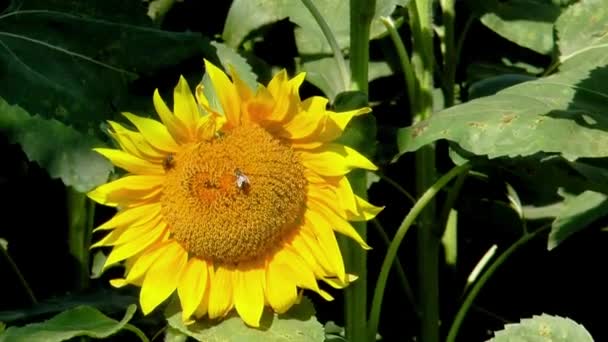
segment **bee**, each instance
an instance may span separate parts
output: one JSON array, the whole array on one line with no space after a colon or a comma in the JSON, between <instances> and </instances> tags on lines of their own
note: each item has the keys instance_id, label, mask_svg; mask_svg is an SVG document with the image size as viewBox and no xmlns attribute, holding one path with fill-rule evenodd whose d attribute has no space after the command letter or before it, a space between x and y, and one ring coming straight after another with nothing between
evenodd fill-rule
<instances>
[{"instance_id":1,"label":"bee","mask_svg":"<svg viewBox=\"0 0 608 342\"><path fill-rule=\"evenodd\" d=\"M165 171L167 171L171 169L175 166L174 154L173 153L169 153L163 160L163 162L162 164Z\"/></svg>"},{"instance_id":2,"label":"bee","mask_svg":"<svg viewBox=\"0 0 608 342\"><path fill-rule=\"evenodd\" d=\"M235 183L237 187L238 188L242 190L243 189L244 189L250 185L250 181L248 177L238 168L234 171L236 178L236 179Z\"/></svg>"}]
</instances>

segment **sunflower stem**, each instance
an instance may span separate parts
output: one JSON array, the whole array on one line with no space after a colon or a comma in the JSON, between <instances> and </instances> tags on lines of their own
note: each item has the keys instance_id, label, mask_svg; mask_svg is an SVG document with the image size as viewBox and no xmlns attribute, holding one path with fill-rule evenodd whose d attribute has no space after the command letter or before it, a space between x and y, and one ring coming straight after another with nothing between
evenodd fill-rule
<instances>
[{"instance_id":1,"label":"sunflower stem","mask_svg":"<svg viewBox=\"0 0 608 342\"><path fill-rule=\"evenodd\" d=\"M370 28L372 20L374 16L376 4L376 0L350 0L350 63L354 90L358 90L368 94L368 77L369 55L369 46Z\"/></svg>"},{"instance_id":2,"label":"sunflower stem","mask_svg":"<svg viewBox=\"0 0 608 342\"><path fill-rule=\"evenodd\" d=\"M396 28L394 23L390 17L381 17L380 19L387 30L394 45L401 64L401 67L406 85L407 94L411 112L415 113L415 108L414 104L416 100L416 94L418 91L416 88L417 84L414 75L409 57L405 46Z\"/></svg>"},{"instance_id":3,"label":"sunflower stem","mask_svg":"<svg viewBox=\"0 0 608 342\"><path fill-rule=\"evenodd\" d=\"M440 228L435 219L436 210L434 201L431 201L422 213L418 222L417 246L418 278L418 293L421 315L420 341L425 342L439 342L439 255L441 239ZM414 116L414 123L428 119L432 113L433 70L434 64L432 16L433 1L425 0L414 0L409 3L408 8L410 19L410 25L413 36L413 42L412 63L418 83ZM436 179L434 144L429 144L418 150L415 155L416 190L418 195L423 194Z\"/></svg>"},{"instance_id":4,"label":"sunflower stem","mask_svg":"<svg viewBox=\"0 0 608 342\"><path fill-rule=\"evenodd\" d=\"M302 2L312 15L319 26L332 50L334 59L335 59L339 74L342 80L342 88L338 92L346 91L350 86L350 74L342 51L333 32L319 11L311 0L301 0Z\"/></svg>"},{"instance_id":5,"label":"sunflower stem","mask_svg":"<svg viewBox=\"0 0 608 342\"><path fill-rule=\"evenodd\" d=\"M441 0L440 4L442 11L442 16L444 31L444 35L442 44L443 48L443 73L444 77L443 88L445 107L450 107L454 105L454 95L455 77L457 58L455 39L455 0Z\"/></svg>"},{"instance_id":6,"label":"sunflower stem","mask_svg":"<svg viewBox=\"0 0 608 342\"><path fill-rule=\"evenodd\" d=\"M455 167L443 176L424 193L407 214L397 231L388 249L382 265L380 271L376 284L373 297L368 328L368 342L375 342L378 328L382 302L388 276L392 265L397 255L398 250L405 235L411 226L421 213L434 198L437 193L455 177L469 170L470 166L466 164Z\"/></svg>"},{"instance_id":7,"label":"sunflower stem","mask_svg":"<svg viewBox=\"0 0 608 342\"><path fill-rule=\"evenodd\" d=\"M449 330L446 342L455 342L458 333L467 313L480 291L491 277L504 262L515 252L521 247L533 239L540 234L551 228L550 224L540 228L534 232L526 233L521 237L507 249L497 258L494 261L478 279L476 283L467 294L455 317L453 322Z\"/></svg>"},{"instance_id":8,"label":"sunflower stem","mask_svg":"<svg viewBox=\"0 0 608 342\"><path fill-rule=\"evenodd\" d=\"M67 191L68 227L69 252L74 258L77 264L77 273L75 278L76 282L75 286L78 291L87 288L89 284L89 267L90 253L89 248L91 243L91 239L94 211L95 208L93 202L88 199L85 193L81 193L70 187L67 187Z\"/></svg>"}]
</instances>

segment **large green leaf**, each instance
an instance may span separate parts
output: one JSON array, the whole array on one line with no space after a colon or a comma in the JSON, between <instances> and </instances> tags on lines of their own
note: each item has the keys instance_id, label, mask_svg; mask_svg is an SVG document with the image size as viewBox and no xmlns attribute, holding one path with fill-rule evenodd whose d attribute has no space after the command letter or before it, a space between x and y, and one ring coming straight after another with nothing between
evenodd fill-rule
<instances>
[{"instance_id":1,"label":"large green leaf","mask_svg":"<svg viewBox=\"0 0 608 342\"><path fill-rule=\"evenodd\" d=\"M86 191L97 185L106 181L113 166L106 159L94 152L91 148L103 146L101 142L91 135L82 133L53 118L45 118L38 115L32 115L18 106L8 105L0 96L0 132L9 138L10 142L20 144L29 160L36 162L42 167L46 169L50 176L54 178L60 178L66 185L74 187L77 191Z\"/></svg>"},{"instance_id":2,"label":"large green leaf","mask_svg":"<svg viewBox=\"0 0 608 342\"><path fill-rule=\"evenodd\" d=\"M0 96L12 104L17 103L30 112L67 123L82 131L98 131L99 122L110 117L123 102L130 101L128 91L130 82L141 76L148 76L196 56L213 53L208 41L198 34L161 31L153 27L151 21L142 19L146 9L142 6L124 5L114 0L107 3L102 1L88 2L84 5L81 1L41 1L23 0L0 16L0 83L7 85L0 88Z\"/></svg>"},{"instance_id":3,"label":"large green leaf","mask_svg":"<svg viewBox=\"0 0 608 342\"><path fill-rule=\"evenodd\" d=\"M280 315L274 314L265 309L261 320L259 329L251 328L245 325L240 317L234 312L220 322L212 322L206 319L187 326L183 324L181 312L177 311L176 302L169 306L166 313L169 326L199 341L212 342L226 341L241 342L281 342L285 341L306 342L323 341L325 335L323 326L317 321L312 303L307 298L303 298L302 302L294 306L287 313Z\"/></svg>"},{"instance_id":4,"label":"large green leaf","mask_svg":"<svg viewBox=\"0 0 608 342\"><path fill-rule=\"evenodd\" d=\"M480 19L483 24L505 38L521 46L525 47L542 54L551 54L554 50L554 24L559 15L561 10L559 6L548 0L522 0L496 1L484 1L484 10L488 11L482 15Z\"/></svg>"},{"instance_id":5,"label":"large green leaf","mask_svg":"<svg viewBox=\"0 0 608 342\"><path fill-rule=\"evenodd\" d=\"M321 30L311 14L301 1L283 0L234 0L231 5L222 35L227 44L236 48L250 32L263 26L283 19L288 18L300 27L296 30L296 42L300 54L310 54L331 53L331 50ZM340 47L345 48L349 46L350 32L350 10L348 1L319 0L312 1L319 10L334 33ZM399 0L377 0L374 18L391 15L397 5L403 5L407 1ZM384 26L377 20L373 20L370 32L370 38L375 38L385 31Z\"/></svg>"},{"instance_id":6,"label":"large green leaf","mask_svg":"<svg viewBox=\"0 0 608 342\"><path fill-rule=\"evenodd\" d=\"M586 191L576 196L566 198L560 212L553 222L548 240L548 250L552 250L568 238L577 232L585 228L598 219L608 214L608 195L593 191Z\"/></svg>"},{"instance_id":7,"label":"large green leaf","mask_svg":"<svg viewBox=\"0 0 608 342\"><path fill-rule=\"evenodd\" d=\"M398 139L400 152L414 151L424 145L440 139L446 139L456 143L466 150L478 155L486 155L492 158L502 156L526 156L541 152L560 153L569 160L585 157L608 157L608 136L605 132L608 128L608 119L604 113L608 105L608 47L599 28L608 26L608 17L605 10L608 0L594 0L571 6L559 17L556 27L560 41L563 63L556 74L533 81L522 83L504 90L495 95L482 98L439 112L428 120L401 130ZM577 21L593 18L594 24L581 27L582 33L575 34Z\"/></svg>"},{"instance_id":8,"label":"large green leaf","mask_svg":"<svg viewBox=\"0 0 608 342\"><path fill-rule=\"evenodd\" d=\"M512 342L516 341L523 342L544 342L548 341L557 342L593 342L593 339L586 329L581 325L568 318L543 314L539 316L534 316L529 319L522 319L520 323L514 324L507 324L504 330L495 332L495 336L488 342Z\"/></svg>"},{"instance_id":9,"label":"large green leaf","mask_svg":"<svg viewBox=\"0 0 608 342\"><path fill-rule=\"evenodd\" d=\"M561 15L556 23L556 28L558 39L558 46L560 54L559 60L563 65L559 68L562 70L574 68L583 67L597 56L602 56L606 54L606 46L608 42L608 35L605 34L608 27L608 0L590 0L588 1L582 1L572 5Z\"/></svg>"},{"instance_id":10,"label":"large green leaf","mask_svg":"<svg viewBox=\"0 0 608 342\"><path fill-rule=\"evenodd\" d=\"M143 340L145 340L143 333L133 326L127 323L133 316L136 310L136 306L131 304L128 308L122 320L118 321L107 317L100 312L93 308L85 306L81 306L64 312L44 322L31 324L21 327L10 327L0 334L0 342L20 342L24 341L33 342L55 342L64 341L79 336L87 336L95 338L105 338L115 334L124 328L135 332Z\"/></svg>"},{"instance_id":11,"label":"large green leaf","mask_svg":"<svg viewBox=\"0 0 608 342\"><path fill-rule=\"evenodd\" d=\"M608 120L604 113L608 105L608 84L605 80L608 74L605 64L608 56L594 60L602 66L592 70L578 69L510 87L494 95L471 101L445 110L433 115L430 119L400 130L398 137L399 151L404 152L413 151L436 140L445 139L455 142L466 150L478 155L486 155L491 158L502 156L526 156L541 152L549 152L562 153L565 158L571 160L582 157L599 157L608 156Z\"/></svg>"}]
</instances>

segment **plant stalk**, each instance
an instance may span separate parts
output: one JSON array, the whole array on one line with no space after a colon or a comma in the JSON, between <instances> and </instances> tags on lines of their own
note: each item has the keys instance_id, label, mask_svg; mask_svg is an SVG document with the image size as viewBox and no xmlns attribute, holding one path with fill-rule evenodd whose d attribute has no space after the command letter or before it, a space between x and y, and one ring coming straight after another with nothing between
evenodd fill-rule
<instances>
[{"instance_id":1,"label":"plant stalk","mask_svg":"<svg viewBox=\"0 0 608 342\"><path fill-rule=\"evenodd\" d=\"M90 276L89 278L90 268L89 264L90 258L90 248L94 214L94 203L88 199L85 193L81 193L70 187L66 187L67 197L67 205L69 221L68 234L69 251L77 263L77 273L75 277L75 289L80 290L87 288L89 284Z\"/></svg>"}]
</instances>

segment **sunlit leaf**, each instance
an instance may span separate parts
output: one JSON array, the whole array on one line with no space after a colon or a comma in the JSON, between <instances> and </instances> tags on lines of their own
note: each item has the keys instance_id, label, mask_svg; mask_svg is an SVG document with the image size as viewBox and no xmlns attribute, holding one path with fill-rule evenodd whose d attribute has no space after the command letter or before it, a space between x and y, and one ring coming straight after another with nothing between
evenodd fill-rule
<instances>
[{"instance_id":1,"label":"sunlit leaf","mask_svg":"<svg viewBox=\"0 0 608 342\"><path fill-rule=\"evenodd\" d=\"M608 83L604 81L608 75L608 46L605 55L588 60L585 68L578 68L533 81L522 83L499 92L495 95L481 98L446 109L413 126L400 130L398 140L400 153L413 151L433 141L444 139L455 142L462 148L476 155L485 155L491 158L502 156L514 157L531 155L540 152L561 153L568 161L583 157L601 157L608 156L608 121L604 114L608 104Z\"/></svg>"},{"instance_id":2,"label":"sunlit leaf","mask_svg":"<svg viewBox=\"0 0 608 342\"><path fill-rule=\"evenodd\" d=\"M321 30L311 14L301 1L281 0L234 0L231 6L225 24L222 36L229 46L237 47L250 32L263 26L283 19L288 18L298 26L296 30L296 41L298 49L301 54L308 54L331 53L331 50ZM348 1L318 0L312 1L319 10L332 30L340 47L345 48L349 46L350 40L350 10ZM408 1L402 0L377 0L375 13L370 32L370 38L375 38L385 31L384 26L377 19L381 16L387 16L391 14L397 5L402 5Z\"/></svg>"},{"instance_id":3,"label":"sunlit leaf","mask_svg":"<svg viewBox=\"0 0 608 342\"><path fill-rule=\"evenodd\" d=\"M522 319L520 323L506 325L504 330L495 332L495 336L488 342L511 342L515 341L536 342L544 342L548 341L557 342L593 342L593 338L583 326L568 318L543 314L527 319Z\"/></svg>"},{"instance_id":4,"label":"sunlit leaf","mask_svg":"<svg viewBox=\"0 0 608 342\"><path fill-rule=\"evenodd\" d=\"M554 50L554 43L553 34L554 24L559 15L561 10L559 6L554 4L548 0L511 0L509 1L483 1L483 10L487 12L483 14L480 19L483 24L505 38L521 46L525 47L542 54L551 54Z\"/></svg>"},{"instance_id":5,"label":"sunlit leaf","mask_svg":"<svg viewBox=\"0 0 608 342\"><path fill-rule=\"evenodd\" d=\"M286 313L281 315L273 314L268 309L264 311L260 324L260 329L249 328L234 311L226 318L219 322L203 319L187 326L183 324L181 314L178 310L176 305L169 305L166 314L169 326L199 341L212 342L226 341L241 342L275 342L284 341L305 342L324 341L324 329L314 316L315 312L311 302L307 298L303 298L301 303L294 306Z\"/></svg>"},{"instance_id":6,"label":"sunlit leaf","mask_svg":"<svg viewBox=\"0 0 608 342\"><path fill-rule=\"evenodd\" d=\"M87 336L95 338L105 338L115 334L125 328L134 332L139 336L143 336L143 333L133 326L127 323L133 316L136 310L136 306L132 305L127 308L126 313L121 321L117 321L106 316L94 308L83 306L66 311L44 322L31 324L21 327L10 327L0 334L0 342L18 342L22 341L35 342L55 342L64 341L79 336Z\"/></svg>"}]
</instances>

